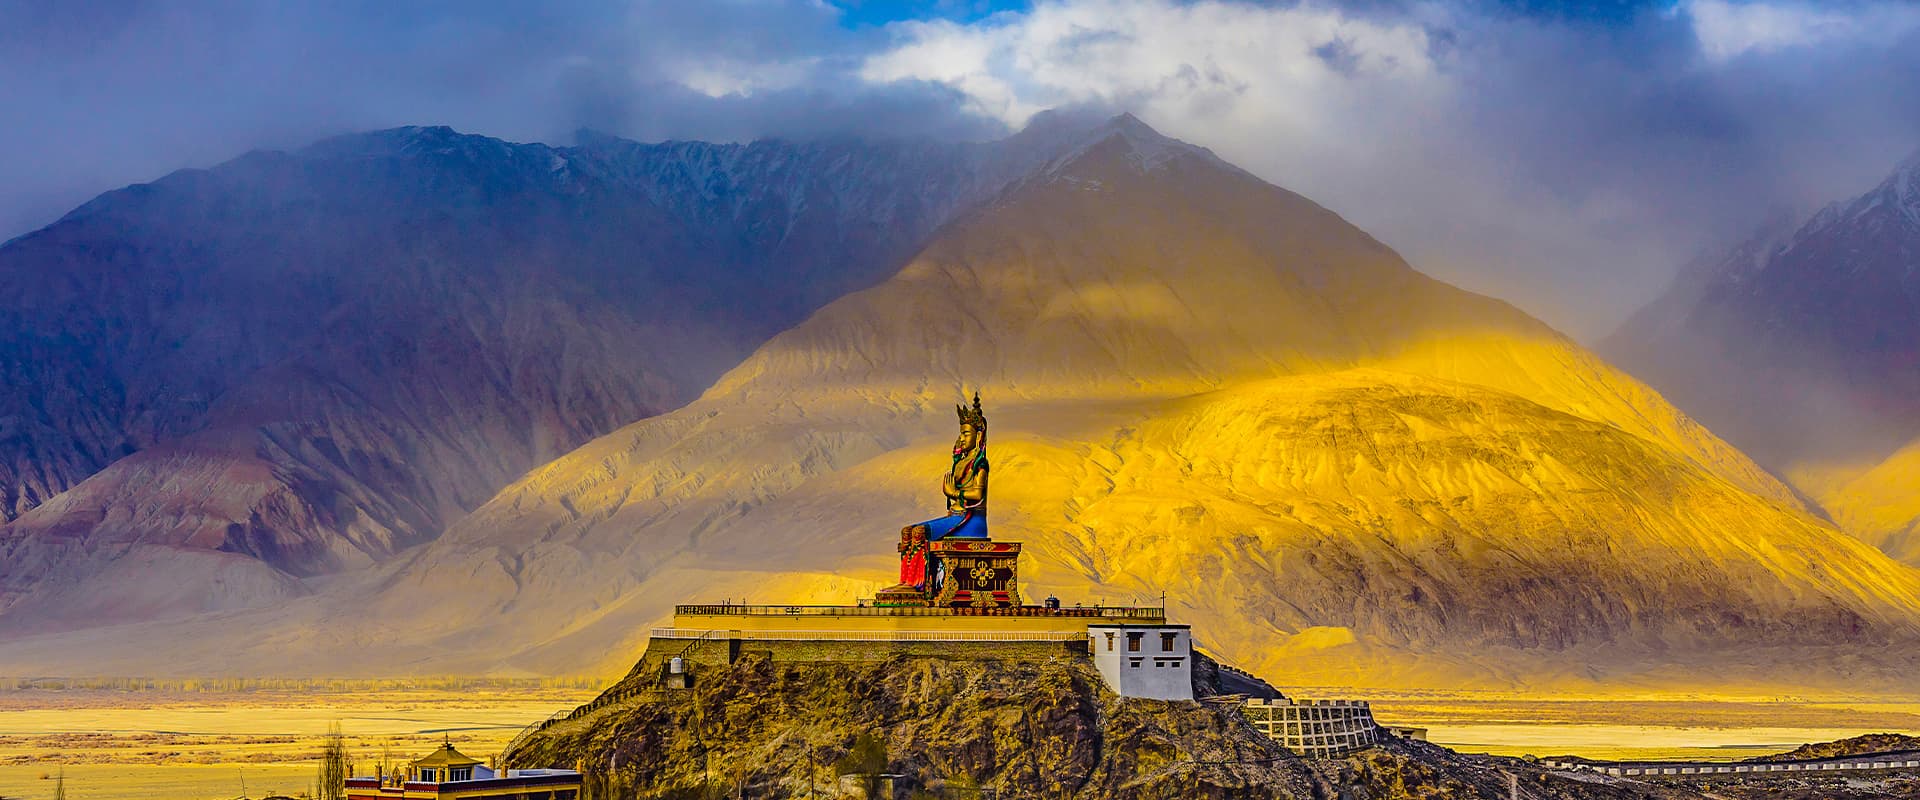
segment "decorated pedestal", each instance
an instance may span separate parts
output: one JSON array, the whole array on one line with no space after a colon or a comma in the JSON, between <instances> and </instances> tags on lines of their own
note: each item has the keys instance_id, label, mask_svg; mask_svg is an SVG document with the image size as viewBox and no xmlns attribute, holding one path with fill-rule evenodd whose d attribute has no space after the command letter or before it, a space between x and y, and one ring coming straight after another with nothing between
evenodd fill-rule
<instances>
[{"instance_id":1,"label":"decorated pedestal","mask_svg":"<svg viewBox=\"0 0 1920 800\"><path fill-rule=\"evenodd\" d=\"M986 419L976 392L971 407L955 406L961 429L953 447L950 470L942 476L942 492L946 500L946 515L902 528L898 550L900 557L899 583L875 594L874 603L883 607L926 606L980 608L1011 607L1022 605L1017 585L1018 542L993 542L987 532L987 496L989 469L986 453Z\"/></svg>"},{"instance_id":2,"label":"decorated pedestal","mask_svg":"<svg viewBox=\"0 0 1920 800\"><path fill-rule=\"evenodd\" d=\"M929 553L933 575L932 604L941 607L973 607L978 608L1018 606L1022 604L1017 582L1017 564L1021 543L983 540L942 540L929 543Z\"/></svg>"}]
</instances>

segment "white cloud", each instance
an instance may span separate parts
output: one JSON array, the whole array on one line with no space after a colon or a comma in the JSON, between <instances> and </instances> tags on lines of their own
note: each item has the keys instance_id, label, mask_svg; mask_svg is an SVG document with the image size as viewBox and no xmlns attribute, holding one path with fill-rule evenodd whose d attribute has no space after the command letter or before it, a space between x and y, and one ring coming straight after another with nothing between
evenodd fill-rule
<instances>
[{"instance_id":1,"label":"white cloud","mask_svg":"<svg viewBox=\"0 0 1920 800\"><path fill-rule=\"evenodd\" d=\"M912 81L942 85L961 95L970 110L1018 128L1039 110L1080 104L1132 111L1167 134L1207 146L1239 165L1345 212L1365 204L1360 190L1391 173L1397 181L1422 181L1430 167L1452 159L1430 159L1416 129L1444 114L1456 89L1431 52L1428 28L1409 15L1380 22L1317 6L1265 7L1241 2L1149 0L1057 0L1039 4L1028 13L1003 13L969 26L945 21L898 23L892 46L865 58L858 75L873 84ZM1394 213L1375 203L1363 224Z\"/></svg>"},{"instance_id":2,"label":"white cloud","mask_svg":"<svg viewBox=\"0 0 1920 800\"><path fill-rule=\"evenodd\" d=\"M1733 2L1729 0L1692 0L1684 6L1704 56L1721 63L1750 53L1765 54L1795 48L1864 44L1885 45L1920 26L1920 4L1879 2L1841 5L1806 2Z\"/></svg>"},{"instance_id":3,"label":"white cloud","mask_svg":"<svg viewBox=\"0 0 1920 800\"><path fill-rule=\"evenodd\" d=\"M804 58L795 60L752 63L718 59L689 62L679 65L674 81L709 98L751 97L755 92L788 89L808 83L822 60L818 58Z\"/></svg>"},{"instance_id":4,"label":"white cloud","mask_svg":"<svg viewBox=\"0 0 1920 800\"><path fill-rule=\"evenodd\" d=\"M1267 102L1304 107L1323 107L1330 94L1351 91L1356 83L1385 81L1418 84L1434 76L1426 30L1410 21L1384 23L1349 16L1337 10L1306 5L1278 8L1221 2L1177 3L1165 0L1076 0L1042 4L1026 14L1004 13L972 26L942 20L896 24L897 46L867 58L859 73L865 80L882 83L912 80L943 84L964 94L974 110L1017 127L1035 112L1051 107L1087 103L1164 106L1168 111L1227 102L1248 94Z\"/></svg>"},{"instance_id":5,"label":"white cloud","mask_svg":"<svg viewBox=\"0 0 1920 800\"><path fill-rule=\"evenodd\" d=\"M892 40L858 60L857 77L871 85L933 84L957 94L967 110L1017 128L1039 109L1082 104L1129 110L1169 135L1203 145L1255 174L1326 205L1397 248L1417 266L1454 283L1510 299L1580 337L1597 338L1663 287L1677 265L1747 228L1774 202L1837 197L1844 182L1821 154L1843 151L1847 168L1866 175L1886 169L1887 152L1910 152L1917 118L1887 100L1918 80L1902 73L1920 6L1865 0L1840 10L1808 0L1682 0L1673 12L1608 23L1442 0L1345 5L1329 0L1270 5L1232 0L1039 0L1029 12L1004 12L976 22L902 22L887 27ZM1811 182L1794 177L1797 163L1825 164Z\"/></svg>"}]
</instances>

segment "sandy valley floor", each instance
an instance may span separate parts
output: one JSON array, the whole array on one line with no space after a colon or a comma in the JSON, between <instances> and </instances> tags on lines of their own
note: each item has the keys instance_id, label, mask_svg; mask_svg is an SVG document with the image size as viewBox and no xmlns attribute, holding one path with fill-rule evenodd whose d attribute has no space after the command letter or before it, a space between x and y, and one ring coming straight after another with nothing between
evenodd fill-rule
<instances>
[{"instance_id":1,"label":"sandy valley floor","mask_svg":"<svg viewBox=\"0 0 1920 800\"><path fill-rule=\"evenodd\" d=\"M339 723L358 769L367 773L383 754L400 763L428 751L445 737L476 758L489 758L526 725L589 700L595 692L568 688L463 692L393 690L349 693L207 693L60 691L0 692L0 797L51 800L56 776L64 772L67 797L73 800L226 799L280 793L298 796L311 790L321 738L332 723Z\"/></svg>"},{"instance_id":2,"label":"sandy valley floor","mask_svg":"<svg viewBox=\"0 0 1920 800\"><path fill-rule=\"evenodd\" d=\"M361 772L383 756L399 762L429 750L445 736L474 757L490 758L525 725L588 700L595 692L581 689L491 689L465 692L412 690L337 692L0 691L0 796L12 800L52 800L56 775L63 773L71 800L224 800L281 793L298 796L311 790L320 740L330 724L339 723ZM1544 755L1573 754L1604 758L1742 758L1872 731L1920 732L1920 702L1769 700L1539 700L1460 695L1374 696L1376 715L1385 723L1428 727L1432 740L1464 751ZM1334 696L1319 690L1306 696Z\"/></svg>"}]
</instances>

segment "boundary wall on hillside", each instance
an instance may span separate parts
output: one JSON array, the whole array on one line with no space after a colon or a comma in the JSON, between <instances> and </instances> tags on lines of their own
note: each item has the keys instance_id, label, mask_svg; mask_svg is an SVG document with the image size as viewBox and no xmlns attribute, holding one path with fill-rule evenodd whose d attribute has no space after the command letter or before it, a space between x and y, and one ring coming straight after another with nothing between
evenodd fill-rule
<instances>
[{"instance_id":1,"label":"boundary wall on hillside","mask_svg":"<svg viewBox=\"0 0 1920 800\"><path fill-rule=\"evenodd\" d=\"M1835 773L1840 774L1893 770L1920 771L1920 752L1901 752L1797 761L1763 762L1602 762L1559 760L1542 760L1547 767L1558 769L1596 772L1617 777L1660 779L1669 778L1689 779L1710 776L1780 776Z\"/></svg>"}]
</instances>

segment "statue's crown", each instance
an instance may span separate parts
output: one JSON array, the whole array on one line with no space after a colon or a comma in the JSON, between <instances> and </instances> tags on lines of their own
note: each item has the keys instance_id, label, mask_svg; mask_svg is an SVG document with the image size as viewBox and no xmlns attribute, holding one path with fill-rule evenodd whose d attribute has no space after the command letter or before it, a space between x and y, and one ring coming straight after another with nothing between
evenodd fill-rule
<instances>
[{"instance_id":1,"label":"statue's crown","mask_svg":"<svg viewBox=\"0 0 1920 800\"><path fill-rule=\"evenodd\" d=\"M979 396L976 391L973 398L971 409L964 405L957 405L956 410L961 424L971 424L978 430L984 432L986 428L986 419L982 410Z\"/></svg>"}]
</instances>

